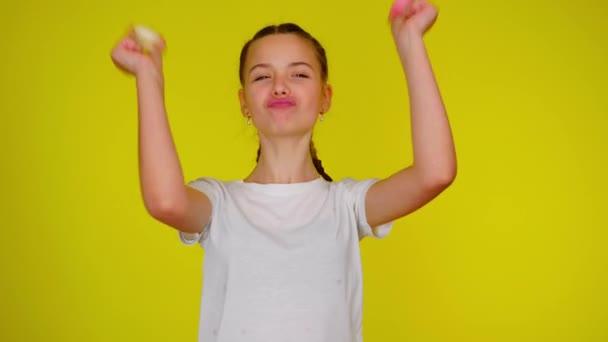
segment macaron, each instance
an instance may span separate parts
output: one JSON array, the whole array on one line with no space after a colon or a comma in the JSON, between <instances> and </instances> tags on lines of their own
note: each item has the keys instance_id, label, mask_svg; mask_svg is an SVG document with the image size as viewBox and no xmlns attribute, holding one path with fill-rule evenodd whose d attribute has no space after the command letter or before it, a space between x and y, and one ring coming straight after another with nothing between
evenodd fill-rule
<instances>
[{"instance_id":1,"label":"macaron","mask_svg":"<svg viewBox=\"0 0 608 342\"><path fill-rule=\"evenodd\" d=\"M390 19L392 20L401 15L402 15L405 10L410 4L413 0L398 0L394 2L390 12Z\"/></svg>"},{"instance_id":2,"label":"macaron","mask_svg":"<svg viewBox=\"0 0 608 342\"><path fill-rule=\"evenodd\" d=\"M134 34L134 38L139 45L145 50L150 51L154 50L156 45L162 40L159 34L152 29L143 25L138 25L133 28Z\"/></svg>"}]
</instances>

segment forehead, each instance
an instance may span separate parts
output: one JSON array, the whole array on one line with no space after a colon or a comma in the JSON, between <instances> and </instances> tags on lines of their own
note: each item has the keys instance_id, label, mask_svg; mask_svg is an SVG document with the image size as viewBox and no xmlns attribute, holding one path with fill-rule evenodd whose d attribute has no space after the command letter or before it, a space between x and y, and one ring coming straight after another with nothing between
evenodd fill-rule
<instances>
[{"instance_id":1,"label":"forehead","mask_svg":"<svg viewBox=\"0 0 608 342\"><path fill-rule=\"evenodd\" d=\"M294 34L273 34L254 41L250 47L247 60L249 65L260 63L279 63L284 62L288 63L298 61L307 62L312 65L316 64L316 55L312 44L305 39Z\"/></svg>"}]
</instances>

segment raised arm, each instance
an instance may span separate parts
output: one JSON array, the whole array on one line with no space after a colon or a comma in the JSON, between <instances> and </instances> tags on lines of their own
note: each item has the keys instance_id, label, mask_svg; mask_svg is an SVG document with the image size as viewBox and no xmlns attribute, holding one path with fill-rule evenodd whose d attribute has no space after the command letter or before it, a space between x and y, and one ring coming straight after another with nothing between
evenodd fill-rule
<instances>
[{"instance_id":1,"label":"raised arm","mask_svg":"<svg viewBox=\"0 0 608 342\"><path fill-rule=\"evenodd\" d=\"M144 52L134 39L132 31L128 36L122 39L113 50L111 57L117 67L126 72L135 76L136 82L138 110L138 143L140 187L145 207L149 214L157 220L183 232L200 232L210 218L211 204L206 195L185 185L184 177L172 136L166 112L164 96L164 80L162 64L162 52L164 48L164 41L159 42L152 51Z\"/></svg>"},{"instance_id":2,"label":"raised arm","mask_svg":"<svg viewBox=\"0 0 608 342\"><path fill-rule=\"evenodd\" d=\"M374 184L368 192L366 199L366 214L369 224L373 227L402 217L422 207L437 196L452 183L456 175L456 160L454 144L448 119L427 53L422 35L436 22L437 10L434 6L423 0L411 0L409 1L397 1L405 8L399 16L391 18L391 27L406 79L410 103L413 152L413 164Z\"/></svg>"}]
</instances>

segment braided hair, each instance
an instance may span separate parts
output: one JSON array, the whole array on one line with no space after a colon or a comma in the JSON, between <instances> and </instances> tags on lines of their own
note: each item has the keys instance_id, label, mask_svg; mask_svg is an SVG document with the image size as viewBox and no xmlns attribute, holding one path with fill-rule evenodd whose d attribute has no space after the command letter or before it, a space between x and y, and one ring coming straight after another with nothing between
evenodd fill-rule
<instances>
[{"instance_id":1,"label":"braided hair","mask_svg":"<svg viewBox=\"0 0 608 342\"><path fill-rule=\"evenodd\" d=\"M312 140L311 139L310 146L310 152L314 166L317 172L326 180L330 182L334 180L325 172L325 171L322 165L322 161L318 158L316 149ZM257 151L256 162L260 161L259 160L260 155L261 151L261 146L259 146Z\"/></svg>"}]
</instances>

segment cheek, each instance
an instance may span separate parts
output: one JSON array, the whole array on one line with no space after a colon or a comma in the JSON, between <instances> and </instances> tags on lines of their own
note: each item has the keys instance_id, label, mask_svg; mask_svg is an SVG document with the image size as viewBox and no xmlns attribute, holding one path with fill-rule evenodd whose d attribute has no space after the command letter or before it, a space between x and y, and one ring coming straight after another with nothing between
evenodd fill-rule
<instances>
[{"instance_id":1,"label":"cheek","mask_svg":"<svg viewBox=\"0 0 608 342\"><path fill-rule=\"evenodd\" d=\"M247 90L246 101L248 107L255 111L257 111L264 106L264 99L263 91L261 91L257 88L255 88Z\"/></svg>"},{"instance_id":2,"label":"cheek","mask_svg":"<svg viewBox=\"0 0 608 342\"><path fill-rule=\"evenodd\" d=\"M308 87L307 89L303 89L302 95L305 100L307 104L307 106L311 106L318 107L320 103L322 103L323 99L323 95L320 88L315 86L316 87Z\"/></svg>"}]
</instances>

